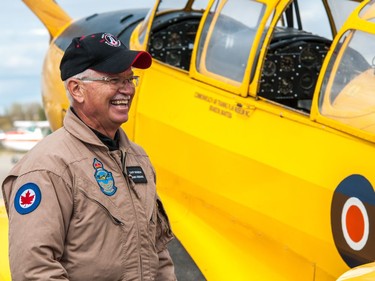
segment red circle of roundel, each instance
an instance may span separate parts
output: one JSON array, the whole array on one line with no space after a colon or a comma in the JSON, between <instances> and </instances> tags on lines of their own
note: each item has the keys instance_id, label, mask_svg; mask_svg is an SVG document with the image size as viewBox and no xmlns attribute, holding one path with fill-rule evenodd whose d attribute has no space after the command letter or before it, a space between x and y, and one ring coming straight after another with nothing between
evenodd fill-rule
<instances>
[{"instance_id":1,"label":"red circle of roundel","mask_svg":"<svg viewBox=\"0 0 375 281\"><path fill-rule=\"evenodd\" d=\"M341 216L342 231L346 242L351 249L358 251L362 249L366 245L369 235L369 221L368 214L366 208L360 199L356 197L349 197L344 204Z\"/></svg>"},{"instance_id":2,"label":"red circle of roundel","mask_svg":"<svg viewBox=\"0 0 375 281\"><path fill-rule=\"evenodd\" d=\"M364 226L365 228L364 218L362 213L360 209L356 206L351 206L348 210L346 218L346 227L351 240L355 242L359 242L363 237L364 233Z\"/></svg>"},{"instance_id":3,"label":"red circle of roundel","mask_svg":"<svg viewBox=\"0 0 375 281\"><path fill-rule=\"evenodd\" d=\"M354 267L375 260L375 233L370 224L375 219L375 193L371 184L366 178L361 175L350 175L339 184L334 192L331 205L331 227L335 245L340 255L349 267Z\"/></svg>"}]
</instances>

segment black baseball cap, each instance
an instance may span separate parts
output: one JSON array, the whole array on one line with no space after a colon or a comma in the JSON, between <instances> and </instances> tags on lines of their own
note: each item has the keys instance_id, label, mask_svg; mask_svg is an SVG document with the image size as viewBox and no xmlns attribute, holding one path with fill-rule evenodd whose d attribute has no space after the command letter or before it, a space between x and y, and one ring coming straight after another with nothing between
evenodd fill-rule
<instances>
[{"instance_id":1,"label":"black baseball cap","mask_svg":"<svg viewBox=\"0 0 375 281\"><path fill-rule=\"evenodd\" d=\"M70 77L82 72L87 69L92 69L100 72L117 74L124 71L131 66L142 69L146 69L150 67L152 62L151 56L148 52L142 51L129 50L120 40L110 33L96 33L90 35L79 37L75 37L67 48L60 63L61 79L64 81Z\"/></svg>"}]
</instances>

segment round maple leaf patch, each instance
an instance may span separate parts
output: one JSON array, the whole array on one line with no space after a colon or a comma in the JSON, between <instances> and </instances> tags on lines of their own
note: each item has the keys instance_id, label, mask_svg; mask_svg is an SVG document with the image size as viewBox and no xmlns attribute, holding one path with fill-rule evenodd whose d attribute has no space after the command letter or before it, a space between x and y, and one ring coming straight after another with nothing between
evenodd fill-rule
<instances>
[{"instance_id":1,"label":"round maple leaf patch","mask_svg":"<svg viewBox=\"0 0 375 281\"><path fill-rule=\"evenodd\" d=\"M38 186L34 183L27 183L20 187L16 194L14 201L14 206L18 213L23 214L21 215L27 214L35 210L39 205L41 201L41 192Z\"/></svg>"}]
</instances>

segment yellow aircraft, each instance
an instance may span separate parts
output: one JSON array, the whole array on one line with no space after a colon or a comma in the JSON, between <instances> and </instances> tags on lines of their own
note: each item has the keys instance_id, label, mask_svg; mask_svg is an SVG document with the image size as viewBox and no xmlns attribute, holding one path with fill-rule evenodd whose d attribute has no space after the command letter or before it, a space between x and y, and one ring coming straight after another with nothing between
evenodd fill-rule
<instances>
[{"instance_id":1,"label":"yellow aircraft","mask_svg":"<svg viewBox=\"0 0 375 281\"><path fill-rule=\"evenodd\" d=\"M370 275L374 278L375 260L375 176L372 163L375 155L375 1L331 0L157 0L150 10L125 10L95 15L74 22L53 0L23 0L45 25L51 34L51 44L45 59L42 80L43 101L52 130L59 128L69 104L59 74L59 64L65 48L74 36L103 31L113 33L132 48L149 51L153 57L152 67L146 71L136 70L141 79L132 106L130 122L123 126L133 140L144 146L157 170L159 191L168 210L174 232L205 278L210 281L233 280L297 281L364 280ZM3 233L6 226L5 217L0 224Z\"/></svg>"}]
</instances>

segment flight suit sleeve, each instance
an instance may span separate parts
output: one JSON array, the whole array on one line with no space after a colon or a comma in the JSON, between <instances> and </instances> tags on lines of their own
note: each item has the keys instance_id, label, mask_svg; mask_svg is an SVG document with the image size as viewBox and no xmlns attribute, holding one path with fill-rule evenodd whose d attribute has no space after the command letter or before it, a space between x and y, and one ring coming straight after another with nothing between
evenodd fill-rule
<instances>
[{"instance_id":1,"label":"flight suit sleeve","mask_svg":"<svg viewBox=\"0 0 375 281\"><path fill-rule=\"evenodd\" d=\"M12 280L68 280L68 276L66 271L59 261L63 255L65 239L73 209L73 197L72 190L60 176L44 171L33 171L19 177L12 176L8 176L3 183L3 191L6 201L9 220L9 257Z\"/></svg>"},{"instance_id":2,"label":"flight suit sleeve","mask_svg":"<svg viewBox=\"0 0 375 281\"><path fill-rule=\"evenodd\" d=\"M169 220L161 201L160 198L157 198L157 238L156 247L158 252L159 260L159 265L158 272L156 280L159 281L173 281L177 280L175 274L174 265L172 259L170 255L166 244L174 238L170 225Z\"/></svg>"}]
</instances>

